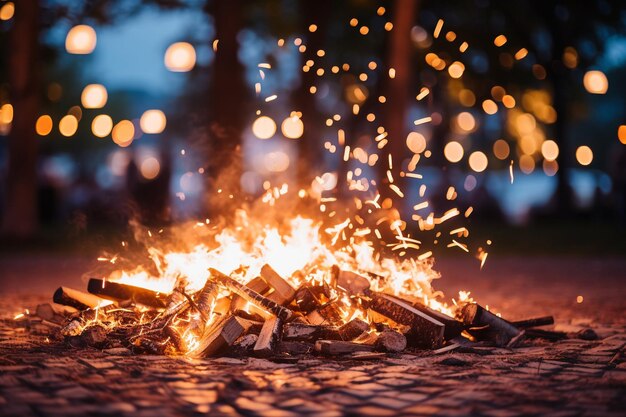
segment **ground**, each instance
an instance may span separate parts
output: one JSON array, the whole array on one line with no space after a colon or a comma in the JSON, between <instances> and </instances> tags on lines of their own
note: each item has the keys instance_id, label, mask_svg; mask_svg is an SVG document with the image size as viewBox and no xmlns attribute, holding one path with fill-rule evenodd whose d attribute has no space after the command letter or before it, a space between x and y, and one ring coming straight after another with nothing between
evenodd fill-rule
<instances>
[{"instance_id":1,"label":"ground","mask_svg":"<svg viewBox=\"0 0 626 417\"><path fill-rule=\"evenodd\" d=\"M186 414L288 416L392 415L499 416L625 416L626 405L626 258L550 257L492 257L481 272L475 259L441 259L437 265L443 276L434 286L452 295L460 289L470 289L477 300L513 320L549 314L556 316L555 329L570 332L570 338L559 342L530 341L515 349L474 348L437 355L428 352L393 355L373 360L335 360L313 356L295 363L276 363L262 359L221 358L200 360L154 356L131 356L123 348L105 351L72 349L45 341L47 329L37 326L26 328L11 320L16 313L50 299L52 291L61 284L84 288L80 275L89 268L90 260L68 256L14 256L0 260L0 404L1 416L127 415L132 416L172 416ZM598 335L598 340L583 340L575 334L590 327Z\"/></svg>"}]
</instances>

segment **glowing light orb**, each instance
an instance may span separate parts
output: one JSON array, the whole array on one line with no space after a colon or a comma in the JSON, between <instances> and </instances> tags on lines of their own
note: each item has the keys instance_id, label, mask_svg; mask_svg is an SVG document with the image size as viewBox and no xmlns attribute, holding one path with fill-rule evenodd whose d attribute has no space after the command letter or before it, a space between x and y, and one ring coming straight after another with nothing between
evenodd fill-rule
<instances>
[{"instance_id":1,"label":"glowing light orb","mask_svg":"<svg viewBox=\"0 0 626 417\"><path fill-rule=\"evenodd\" d=\"M142 176L146 179L150 180L156 178L160 171L160 164L157 158L153 157L148 157L143 160L140 165L140 172Z\"/></svg>"},{"instance_id":2,"label":"glowing light orb","mask_svg":"<svg viewBox=\"0 0 626 417\"><path fill-rule=\"evenodd\" d=\"M475 118L471 113L467 112L460 112L456 119L458 126L462 131L469 132L473 131L476 126Z\"/></svg>"},{"instance_id":3,"label":"glowing light orb","mask_svg":"<svg viewBox=\"0 0 626 417\"><path fill-rule=\"evenodd\" d=\"M581 146L577 148L576 153L576 158L579 164L586 166L590 165L593 160L593 153L591 149L587 146Z\"/></svg>"},{"instance_id":4,"label":"glowing light orb","mask_svg":"<svg viewBox=\"0 0 626 417\"><path fill-rule=\"evenodd\" d=\"M95 48L97 41L96 31L91 26L85 25L77 25L70 29L66 37L65 46L68 53L73 54L90 54Z\"/></svg>"},{"instance_id":5,"label":"glowing light orb","mask_svg":"<svg viewBox=\"0 0 626 417\"><path fill-rule=\"evenodd\" d=\"M96 137L103 138L109 135L113 128L113 121L110 115L102 114L95 117L92 122L91 128L93 133Z\"/></svg>"},{"instance_id":6,"label":"glowing light orb","mask_svg":"<svg viewBox=\"0 0 626 417\"><path fill-rule=\"evenodd\" d=\"M81 97L81 102L84 108L95 109L104 107L107 102L108 96L107 90L103 85L97 84L90 84L85 87L82 92Z\"/></svg>"},{"instance_id":7,"label":"glowing light orb","mask_svg":"<svg viewBox=\"0 0 626 417\"><path fill-rule=\"evenodd\" d=\"M585 88L589 93L594 94L605 94L608 89L608 80L606 76L603 72L597 70L593 70L585 73L583 80L583 84Z\"/></svg>"},{"instance_id":8,"label":"glowing light orb","mask_svg":"<svg viewBox=\"0 0 626 417\"><path fill-rule=\"evenodd\" d=\"M406 139L406 144L409 149L412 153L418 154L422 152L426 149L426 141L425 137L421 134L417 132L410 132Z\"/></svg>"},{"instance_id":9,"label":"glowing light orb","mask_svg":"<svg viewBox=\"0 0 626 417\"><path fill-rule=\"evenodd\" d=\"M161 110L155 109L151 109L153 110L148 110L143 113L140 119L140 126L142 131L147 134L158 134L164 131L166 124L167 120L165 114Z\"/></svg>"},{"instance_id":10,"label":"glowing light orb","mask_svg":"<svg viewBox=\"0 0 626 417\"><path fill-rule=\"evenodd\" d=\"M184 42L178 42L169 46L166 51L164 59L165 65L170 71L177 72L188 72L195 66L196 60L196 53L194 48L190 43Z\"/></svg>"},{"instance_id":11,"label":"glowing light orb","mask_svg":"<svg viewBox=\"0 0 626 417\"><path fill-rule=\"evenodd\" d=\"M446 158L449 162L456 163L460 161L463 158L464 152L462 145L456 141L448 142L444 148L444 154Z\"/></svg>"},{"instance_id":12,"label":"glowing light orb","mask_svg":"<svg viewBox=\"0 0 626 417\"><path fill-rule=\"evenodd\" d=\"M253 124L252 127L253 134L260 139L268 139L274 136L277 128L276 124L273 119L267 116L261 116L256 119Z\"/></svg>"},{"instance_id":13,"label":"glowing light orb","mask_svg":"<svg viewBox=\"0 0 626 417\"><path fill-rule=\"evenodd\" d=\"M626 145L626 125L620 125L618 129L618 138L621 143Z\"/></svg>"},{"instance_id":14,"label":"glowing light orb","mask_svg":"<svg viewBox=\"0 0 626 417\"><path fill-rule=\"evenodd\" d=\"M122 120L116 124L113 128L112 133L112 138L114 143L121 147L126 147L130 145L133 141L135 133L135 129L134 125L131 121L127 120Z\"/></svg>"},{"instance_id":15,"label":"glowing light orb","mask_svg":"<svg viewBox=\"0 0 626 417\"><path fill-rule=\"evenodd\" d=\"M488 158L484 153L479 151L474 151L476 152L471 153L468 160L471 169L477 173L482 172L487 168L488 162Z\"/></svg>"},{"instance_id":16,"label":"glowing light orb","mask_svg":"<svg viewBox=\"0 0 626 417\"><path fill-rule=\"evenodd\" d=\"M72 136L76 133L78 126L78 119L73 115L66 115L60 120L59 125L59 130L62 135L66 137Z\"/></svg>"},{"instance_id":17,"label":"glowing light orb","mask_svg":"<svg viewBox=\"0 0 626 417\"><path fill-rule=\"evenodd\" d=\"M264 160L264 165L267 170L271 172L282 172L286 171L289 166L290 162L289 156L285 153L281 151L277 151L275 152L271 152L265 155Z\"/></svg>"},{"instance_id":18,"label":"glowing light orb","mask_svg":"<svg viewBox=\"0 0 626 417\"><path fill-rule=\"evenodd\" d=\"M15 10L15 6L13 2L6 2L0 9L0 20L8 20L12 18L14 14Z\"/></svg>"},{"instance_id":19,"label":"glowing light orb","mask_svg":"<svg viewBox=\"0 0 626 417\"><path fill-rule=\"evenodd\" d=\"M503 160L509 157L510 151L510 147L508 143L504 140L502 139L498 139L498 140L494 142L493 148L493 152L497 159Z\"/></svg>"},{"instance_id":20,"label":"glowing light orb","mask_svg":"<svg viewBox=\"0 0 626 417\"><path fill-rule=\"evenodd\" d=\"M542 154L544 158L548 161L552 161L556 160L559 154L559 148L556 142L552 140L547 140L542 144L541 149Z\"/></svg>"},{"instance_id":21,"label":"glowing light orb","mask_svg":"<svg viewBox=\"0 0 626 417\"><path fill-rule=\"evenodd\" d=\"M284 136L291 139L296 139L300 138L303 134L304 130L304 126L302 120L298 117L294 115L287 118L282 122L281 126L281 130Z\"/></svg>"},{"instance_id":22,"label":"glowing light orb","mask_svg":"<svg viewBox=\"0 0 626 417\"><path fill-rule=\"evenodd\" d=\"M53 127L53 123L52 118L48 115L42 115L37 119L35 129L37 134L41 136L45 136L51 133Z\"/></svg>"}]
</instances>

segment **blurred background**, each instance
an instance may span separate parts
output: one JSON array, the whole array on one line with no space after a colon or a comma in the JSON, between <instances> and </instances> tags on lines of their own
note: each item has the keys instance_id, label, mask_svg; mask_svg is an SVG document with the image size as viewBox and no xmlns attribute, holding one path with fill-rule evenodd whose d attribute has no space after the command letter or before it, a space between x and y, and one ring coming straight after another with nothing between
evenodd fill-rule
<instances>
[{"instance_id":1,"label":"blurred background","mask_svg":"<svg viewBox=\"0 0 626 417\"><path fill-rule=\"evenodd\" d=\"M443 207L449 186L455 187L460 205L473 206L472 231L497 243L492 252L626 254L626 4L612 0L568 1L410 0L284 1L272 0L97 0L82 2L66 0L1 0L0 5L0 208L2 250L77 248L116 240L134 216L149 225L164 225L218 213L211 196L218 192L251 198L284 183L339 195L355 187L370 187L364 177L386 183L387 164L377 164L376 149L384 147L393 157L398 170L414 169L424 177L417 184L400 178L408 205L396 207L409 216L417 197L428 200L431 208ZM351 146L350 163L343 163L345 146ZM349 187L337 178L354 177Z\"/></svg>"}]
</instances>

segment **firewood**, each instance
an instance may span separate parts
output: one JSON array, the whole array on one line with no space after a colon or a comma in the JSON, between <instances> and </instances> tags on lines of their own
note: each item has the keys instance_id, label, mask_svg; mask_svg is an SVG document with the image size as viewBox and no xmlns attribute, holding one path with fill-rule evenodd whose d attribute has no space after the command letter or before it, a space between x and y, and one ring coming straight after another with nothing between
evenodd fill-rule
<instances>
[{"instance_id":1,"label":"firewood","mask_svg":"<svg viewBox=\"0 0 626 417\"><path fill-rule=\"evenodd\" d=\"M270 289L269 285L260 277L256 277L248 282L245 286L261 295L265 295ZM242 297L238 295L234 295L232 298L231 307L231 311L235 312L240 311L244 309L248 303L248 301ZM262 314L267 312L253 305L249 308L250 314L258 314L262 317L270 318L270 316L266 314Z\"/></svg>"},{"instance_id":2,"label":"firewood","mask_svg":"<svg viewBox=\"0 0 626 417\"><path fill-rule=\"evenodd\" d=\"M232 315L206 330L199 340L199 345L193 350L187 353L193 357L203 357L215 355L227 346L231 345L252 325L247 321L236 316Z\"/></svg>"},{"instance_id":3,"label":"firewood","mask_svg":"<svg viewBox=\"0 0 626 417\"><path fill-rule=\"evenodd\" d=\"M104 281L100 279L93 278L88 281L88 291L93 294L112 300L131 300L136 303L142 304L150 307L163 308L167 306L167 294L157 292L143 288L111 281Z\"/></svg>"},{"instance_id":4,"label":"firewood","mask_svg":"<svg viewBox=\"0 0 626 417\"><path fill-rule=\"evenodd\" d=\"M50 321L56 323L63 323L66 319L66 317L78 311L75 308L54 303L45 303L37 305L36 310L36 315L42 319Z\"/></svg>"},{"instance_id":5,"label":"firewood","mask_svg":"<svg viewBox=\"0 0 626 417\"><path fill-rule=\"evenodd\" d=\"M284 353L292 355L299 355L311 353L314 349L314 344L310 343L298 341L286 341L284 340L278 343L277 350L278 353Z\"/></svg>"},{"instance_id":6,"label":"firewood","mask_svg":"<svg viewBox=\"0 0 626 417\"><path fill-rule=\"evenodd\" d=\"M511 324L520 329L524 329L543 326L550 325L554 324L554 316L544 316L546 317L541 317L528 319L519 321L511 322Z\"/></svg>"},{"instance_id":7,"label":"firewood","mask_svg":"<svg viewBox=\"0 0 626 417\"><path fill-rule=\"evenodd\" d=\"M239 338L235 343L238 347L245 350L249 350L253 348L259 338L259 335L253 333L249 333Z\"/></svg>"},{"instance_id":8,"label":"firewood","mask_svg":"<svg viewBox=\"0 0 626 417\"><path fill-rule=\"evenodd\" d=\"M347 341L323 340L318 340L315 344L315 350L321 354L330 355L340 355L354 353L352 352L366 351L368 352L373 351L374 347L370 345L361 344Z\"/></svg>"},{"instance_id":9,"label":"firewood","mask_svg":"<svg viewBox=\"0 0 626 417\"><path fill-rule=\"evenodd\" d=\"M307 320L312 324L317 325L329 324L332 325L340 323L342 322L341 313L339 307L335 301L332 301L327 303L319 308L306 315Z\"/></svg>"},{"instance_id":10,"label":"firewood","mask_svg":"<svg viewBox=\"0 0 626 417\"><path fill-rule=\"evenodd\" d=\"M510 347L519 342L523 333L516 327L509 322L488 311L478 304L470 303L462 307L461 313L464 323L469 326L473 326L475 329L469 328L467 331L473 336L483 340L491 340L498 346L502 347L506 346Z\"/></svg>"},{"instance_id":11,"label":"firewood","mask_svg":"<svg viewBox=\"0 0 626 417\"><path fill-rule=\"evenodd\" d=\"M327 287L323 286L312 286L305 284L299 288L295 295L295 302L301 312L309 313L318 308L325 303L329 301L330 297L330 294Z\"/></svg>"},{"instance_id":12,"label":"firewood","mask_svg":"<svg viewBox=\"0 0 626 417\"><path fill-rule=\"evenodd\" d=\"M316 325L297 323L286 323L283 329L283 339L305 341L314 341L320 339L325 339L340 340L339 331L338 327L332 326Z\"/></svg>"},{"instance_id":13,"label":"firewood","mask_svg":"<svg viewBox=\"0 0 626 417\"><path fill-rule=\"evenodd\" d=\"M85 292L66 287L60 286L55 292L53 296L53 301L58 304L72 307L78 310L84 310L110 304L112 302Z\"/></svg>"},{"instance_id":14,"label":"firewood","mask_svg":"<svg viewBox=\"0 0 626 417\"><path fill-rule=\"evenodd\" d=\"M333 281L336 286L350 295L364 295L369 292L370 284L368 279L350 271L341 270L337 265L332 266Z\"/></svg>"},{"instance_id":15,"label":"firewood","mask_svg":"<svg viewBox=\"0 0 626 417\"><path fill-rule=\"evenodd\" d=\"M459 336L465 329L466 326L461 322L441 312L432 309L419 302L417 302L412 304L414 308L426 314L445 325L444 334L444 339L449 340Z\"/></svg>"},{"instance_id":16,"label":"firewood","mask_svg":"<svg viewBox=\"0 0 626 417\"><path fill-rule=\"evenodd\" d=\"M292 286L273 269L267 264L261 268L260 274L261 277L274 291L269 298L278 304L283 305L289 304L295 298L296 291Z\"/></svg>"},{"instance_id":17,"label":"firewood","mask_svg":"<svg viewBox=\"0 0 626 417\"><path fill-rule=\"evenodd\" d=\"M393 322L410 327L406 335L408 341L412 346L431 349L441 346L444 339L444 335L445 325L437 320L422 312L414 308L407 303L387 294L377 293L373 295L369 308L392 321Z\"/></svg>"},{"instance_id":18,"label":"firewood","mask_svg":"<svg viewBox=\"0 0 626 417\"><path fill-rule=\"evenodd\" d=\"M220 283L238 295L254 304L272 314L286 321L292 316L293 312L287 308L283 307L261 295L226 275L212 268L209 269L212 276Z\"/></svg>"},{"instance_id":19,"label":"firewood","mask_svg":"<svg viewBox=\"0 0 626 417\"><path fill-rule=\"evenodd\" d=\"M339 335L342 340L346 341L350 341L356 338L369 329L370 325L366 322L359 319L355 319L341 326L338 330Z\"/></svg>"},{"instance_id":20,"label":"firewood","mask_svg":"<svg viewBox=\"0 0 626 417\"><path fill-rule=\"evenodd\" d=\"M377 350L392 352L398 352L402 351L406 348L407 344L407 340L405 336L399 332L393 331L384 331L379 334L375 344Z\"/></svg>"},{"instance_id":21,"label":"firewood","mask_svg":"<svg viewBox=\"0 0 626 417\"><path fill-rule=\"evenodd\" d=\"M102 348L107 342L107 334L106 330L103 326L99 325L92 325L83 330L80 336L81 342L88 346Z\"/></svg>"},{"instance_id":22,"label":"firewood","mask_svg":"<svg viewBox=\"0 0 626 417\"><path fill-rule=\"evenodd\" d=\"M254 353L258 356L262 356L264 357L269 356L274 353L277 345L281 340L283 323L281 319L277 317L273 317L273 318L266 320L262 328L257 341L254 347Z\"/></svg>"}]
</instances>

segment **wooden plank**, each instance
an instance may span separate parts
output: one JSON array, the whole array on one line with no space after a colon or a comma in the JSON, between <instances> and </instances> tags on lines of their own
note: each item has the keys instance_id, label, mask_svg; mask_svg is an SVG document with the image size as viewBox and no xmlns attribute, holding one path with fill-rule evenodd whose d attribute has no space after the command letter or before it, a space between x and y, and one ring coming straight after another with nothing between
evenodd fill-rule
<instances>
[{"instance_id":1,"label":"wooden plank","mask_svg":"<svg viewBox=\"0 0 626 417\"><path fill-rule=\"evenodd\" d=\"M232 315L206 331L199 340L199 345L193 350L187 353L190 357L203 357L215 355L228 346L231 346L251 325L251 323L234 315Z\"/></svg>"},{"instance_id":2,"label":"wooden plank","mask_svg":"<svg viewBox=\"0 0 626 417\"><path fill-rule=\"evenodd\" d=\"M368 330L369 330L370 326L367 322L359 319L354 319L349 322L341 326L338 330L339 335L342 340L346 341L350 341L355 339Z\"/></svg>"},{"instance_id":3,"label":"wooden plank","mask_svg":"<svg viewBox=\"0 0 626 417\"><path fill-rule=\"evenodd\" d=\"M283 339L288 340L311 341L322 339L337 340L341 340L341 337L339 333L339 328L335 326L317 325L298 323L286 323L283 329Z\"/></svg>"},{"instance_id":4,"label":"wooden plank","mask_svg":"<svg viewBox=\"0 0 626 417\"><path fill-rule=\"evenodd\" d=\"M167 306L168 296L167 294L157 292L147 289L135 286L124 284L118 282L106 281L99 279L91 278L88 283L88 291L92 294L108 299L116 301L122 300L126 300L152 307L163 308Z\"/></svg>"},{"instance_id":5,"label":"wooden plank","mask_svg":"<svg viewBox=\"0 0 626 417\"><path fill-rule=\"evenodd\" d=\"M385 330L379 334L377 339L375 343L375 347L379 350L390 352L398 352L402 351L406 348L407 344L407 340L405 336L398 332L390 330Z\"/></svg>"},{"instance_id":6,"label":"wooden plank","mask_svg":"<svg viewBox=\"0 0 626 417\"><path fill-rule=\"evenodd\" d=\"M72 307L78 310L84 310L101 306L112 304L111 300L106 300L92 294L66 287L60 286L55 292L53 296L53 301L58 304Z\"/></svg>"},{"instance_id":7,"label":"wooden plank","mask_svg":"<svg viewBox=\"0 0 626 417\"><path fill-rule=\"evenodd\" d=\"M423 304L418 302L412 304L414 308L442 323L445 325L444 334L445 340L449 340L459 336L464 331L466 327L463 323L456 319L438 311L434 310Z\"/></svg>"},{"instance_id":8,"label":"wooden plank","mask_svg":"<svg viewBox=\"0 0 626 417\"><path fill-rule=\"evenodd\" d=\"M315 350L321 354L332 355L338 355L349 354L355 352L370 352L374 350L373 346L346 341L326 340L318 340L315 344Z\"/></svg>"},{"instance_id":9,"label":"wooden plank","mask_svg":"<svg viewBox=\"0 0 626 417\"><path fill-rule=\"evenodd\" d=\"M518 328L523 329L535 327L545 326L554 324L554 316L545 316L543 317L533 318L524 320L511 322L511 324Z\"/></svg>"},{"instance_id":10,"label":"wooden plank","mask_svg":"<svg viewBox=\"0 0 626 417\"><path fill-rule=\"evenodd\" d=\"M277 343L281 342L283 322L279 317L273 317L265 321L253 350L256 355L259 356L266 357L271 355L276 352Z\"/></svg>"},{"instance_id":11,"label":"wooden plank","mask_svg":"<svg viewBox=\"0 0 626 417\"><path fill-rule=\"evenodd\" d=\"M445 325L437 320L422 312L416 309L407 303L387 294L377 293L372 295L372 299L369 308L375 312L387 318L393 322L408 326L410 330L406 334L408 342L412 346L431 349L436 348L442 345L444 338Z\"/></svg>"},{"instance_id":12,"label":"wooden plank","mask_svg":"<svg viewBox=\"0 0 626 417\"><path fill-rule=\"evenodd\" d=\"M462 317L465 324L472 327L467 329L468 333L480 340L492 340L497 346L504 347L512 347L520 341L523 335L523 332L506 320L499 317L475 303L471 303L463 306L461 312Z\"/></svg>"},{"instance_id":13,"label":"wooden plank","mask_svg":"<svg viewBox=\"0 0 626 417\"><path fill-rule=\"evenodd\" d=\"M261 277L274 291L269 298L281 305L287 305L295 298L296 291L292 286L273 269L266 263L261 269L260 274Z\"/></svg>"},{"instance_id":14,"label":"wooden plank","mask_svg":"<svg viewBox=\"0 0 626 417\"><path fill-rule=\"evenodd\" d=\"M286 321L293 315L292 311L268 299L228 276L212 268L208 268L212 276L220 283L238 295L270 313Z\"/></svg>"},{"instance_id":15,"label":"wooden plank","mask_svg":"<svg viewBox=\"0 0 626 417\"><path fill-rule=\"evenodd\" d=\"M256 277L246 283L246 287L247 287L261 295L265 295L270 289L269 285L260 277ZM238 295L234 295L232 298L231 308L233 312L239 311L244 309L248 301L242 297ZM258 314L264 317L269 318L268 314L263 316L264 310L258 308L255 306L248 309L251 314Z\"/></svg>"},{"instance_id":16,"label":"wooden plank","mask_svg":"<svg viewBox=\"0 0 626 417\"><path fill-rule=\"evenodd\" d=\"M327 303L319 308L306 315L306 319L312 324L317 325L334 325L342 323L341 313L338 306L336 302L332 301Z\"/></svg>"}]
</instances>

